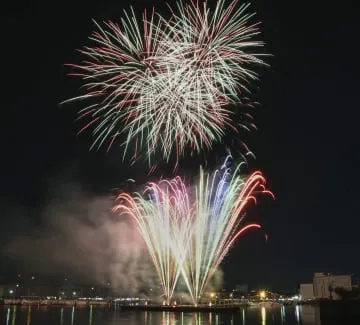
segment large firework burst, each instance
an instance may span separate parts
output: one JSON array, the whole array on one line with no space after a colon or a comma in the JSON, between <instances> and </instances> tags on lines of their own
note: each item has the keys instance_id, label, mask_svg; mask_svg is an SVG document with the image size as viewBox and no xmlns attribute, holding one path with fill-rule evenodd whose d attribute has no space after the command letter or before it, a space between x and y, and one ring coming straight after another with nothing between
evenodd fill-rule
<instances>
[{"instance_id":1,"label":"large firework burst","mask_svg":"<svg viewBox=\"0 0 360 325\"><path fill-rule=\"evenodd\" d=\"M134 159L141 153L150 161L158 151L167 162L172 154L177 158L189 147L192 152L199 152L204 148L210 148L213 142L222 140L226 127L248 127L247 123L233 120L232 104L239 102L250 81L257 78L253 68L255 64L263 64L261 54L252 50L262 46L262 42L255 40L255 36L259 33L257 25L249 22L253 15L246 13L249 5L239 5L236 0L228 3L224 0L219 0L212 11L207 2L192 1L187 4L178 3L170 18L166 19L152 12L149 16L145 11L140 22L133 11L125 12L120 25L110 22L104 23L103 27L97 24L98 30L90 38L94 44L79 51L86 59L78 65L72 65L75 69L74 74L81 76L85 82L85 93L71 100L91 100L89 105L80 110L80 118L88 117L90 121L81 129L93 127L94 141L93 146L100 147L106 142L110 146L123 133L124 156L131 151Z\"/></svg>"}]
</instances>

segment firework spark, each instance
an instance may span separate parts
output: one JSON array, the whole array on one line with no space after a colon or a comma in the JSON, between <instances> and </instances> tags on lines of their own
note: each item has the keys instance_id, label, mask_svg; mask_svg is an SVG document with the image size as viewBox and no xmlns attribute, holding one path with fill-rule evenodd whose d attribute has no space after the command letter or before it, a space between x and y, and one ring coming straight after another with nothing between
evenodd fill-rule
<instances>
[{"instance_id":1,"label":"firework spark","mask_svg":"<svg viewBox=\"0 0 360 325\"><path fill-rule=\"evenodd\" d=\"M245 178L239 175L240 164L234 171L229 167L230 157L228 157L222 167L211 176L200 169L200 176L195 188L193 197L181 178L177 177L171 180L164 180L156 184L151 182L143 195L119 194L119 203L114 209L131 216L138 222L140 232L146 242L159 276L167 303L169 303L174 292L178 278L182 275L194 303L197 304L204 292L209 281L225 256L238 237L248 230L254 228L262 228L259 224L254 223L243 225L246 210L249 204L256 203L255 195L259 193L272 193L265 189L265 180L261 173L257 171Z\"/></svg>"},{"instance_id":2,"label":"firework spark","mask_svg":"<svg viewBox=\"0 0 360 325\"><path fill-rule=\"evenodd\" d=\"M98 30L90 38L94 45L80 51L86 59L80 64L72 66L85 83L85 94L71 100L91 100L90 104L80 111L80 118L91 119L81 130L93 127L94 140L93 147L101 147L106 141L110 146L123 133L124 158L129 152L133 152L132 158L136 159L141 154L147 157L150 163L156 153L161 152L162 158L168 161L173 153L178 160L188 146L192 152L199 152L205 148L211 148L213 143L222 139L226 128L231 127L238 131L238 127L251 128L251 122L233 121L234 115L230 105L240 102L249 82L257 77L253 69L253 65L264 64L260 55L252 50L263 46L262 42L254 40L258 33L258 26L249 22L253 15L247 13L248 5L238 5L236 0L228 3L224 0L219 0L212 11L207 4L193 1L187 4L178 3L170 18L166 19L153 12L149 16L145 11L140 24L133 10L125 13L120 25L108 21L103 27L97 24Z\"/></svg>"}]
</instances>

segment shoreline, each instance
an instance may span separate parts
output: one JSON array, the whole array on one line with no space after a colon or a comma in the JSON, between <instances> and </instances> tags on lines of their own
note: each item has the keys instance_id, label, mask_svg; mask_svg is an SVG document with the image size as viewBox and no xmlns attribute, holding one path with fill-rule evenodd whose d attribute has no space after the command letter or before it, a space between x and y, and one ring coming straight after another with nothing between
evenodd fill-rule
<instances>
[{"instance_id":1,"label":"shoreline","mask_svg":"<svg viewBox=\"0 0 360 325\"><path fill-rule=\"evenodd\" d=\"M30 306L45 307L75 307L79 308L96 307L108 308L113 307L119 310L128 311L163 311L168 312L172 311L183 312L192 312L196 311L203 312L236 312L247 306L246 304L228 305L211 305L213 306L203 305L196 306L190 305L173 305L169 306L167 305L145 304L138 305L134 304L118 304L113 301L83 300L67 300L29 299L4 299L0 301L0 305L9 306L19 306L26 307Z\"/></svg>"},{"instance_id":2,"label":"shoreline","mask_svg":"<svg viewBox=\"0 0 360 325\"><path fill-rule=\"evenodd\" d=\"M20 299L4 299L0 300L0 305L13 306L38 306L61 307L82 307L93 306L110 307L113 303L110 301L86 300L75 300L67 299L62 300L40 299L24 299L18 298Z\"/></svg>"}]
</instances>

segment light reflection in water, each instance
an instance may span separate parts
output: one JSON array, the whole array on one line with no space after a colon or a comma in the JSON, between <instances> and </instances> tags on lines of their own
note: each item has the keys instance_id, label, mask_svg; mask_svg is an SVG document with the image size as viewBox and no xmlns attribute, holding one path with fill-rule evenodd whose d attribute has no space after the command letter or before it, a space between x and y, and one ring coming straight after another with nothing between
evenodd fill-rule
<instances>
[{"instance_id":1,"label":"light reflection in water","mask_svg":"<svg viewBox=\"0 0 360 325\"><path fill-rule=\"evenodd\" d=\"M173 313L167 312L163 312L162 319L162 325L171 325L175 323L175 314Z\"/></svg>"},{"instance_id":2,"label":"light reflection in water","mask_svg":"<svg viewBox=\"0 0 360 325\"><path fill-rule=\"evenodd\" d=\"M144 324L147 325L148 323L148 313L146 310L144 313Z\"/></svg>"},{"instance_id":3,"label":"light reflection in water","mask_svg":"<svg viewBox=\"0 0 360 325\"><path fill-rule=\"evenodd\" d=\"M93 307L91 304L89 312L89 325L92 325L93 313Z\"/></svg>"},{"instance_id":4,"label":"light reflection in water","mask_svg":"<svg viewBox=\"0 0 360 325\"><path fill-rule=\"evenodd\" d=\"M301 323L299 324L306 325L321 325L320 314L319 308L312 305L302 305L300 307Z\"/></svg>"},{"instance_id":5,"label":"light reflection in water","mask_svg":"<svg viewBox=\"0 0 360 325\"><path fill-rule=\"evenodd\" d=\"M281 323L284 325L285 323L285 307L283 304L281 307Z\"/></svg>"},{"instance_id":6,"label":"light reflection in water","mask_svg":"<svg viewBox=\"0 0 360 325\"><path fill-rule=\"evenodd\" d=\"M26 325L30 325L31 321L31 306L28 306L27 316L26 321Z\"/></svg>"},{"instance_id":7,"label":"light reflection in water","mask_svg":"<svg viewBox=\"0 0 360 325\"><path fill-rule=\"evenodd\" d=\"M201 313L191 312L155 312L144 311L141 315L137 312L128 312L124 313L113 309L108 311L102 310L98 315L96 306L89 306L88 309L80 311L76 316L76 321L77 325L117 325L125 324L130 325L260 325L320 325L319 309L313 306L307 305L302 306L277 306L273 307L257 306L251 306L247 308L239 308L239 311L233 314L228 313L208 312ZM38 310L37 306L9 307L0 307L0 325L46 325L50 324L69 325L75 325L75 319L76 307L64 308L41 308ZM98 324L97 319L96 315L100 316ZM116 315L116 319L110 317Z\"/></svg>"},{"instance_id":8,"label":"light reflection in water","mask_svg":"<svg viewBox=\"0 0 360 325\"><path fill-rule=\"evenodd\" d=\"M63 320L64 308L61 308L60 313L60 325L63 325Z\"/></svg>"},{"instance_id":9,"label":"light reflection in water","mask_svg":"<svg viewBox=\"0 0 360 325\"><path fill-rule=\"evenodd\" d=\"M266 309L263 305L263 307L261 307L261 323L262 325L266 325Z\"/></svg>"},{"instance_id":10,"label":"light reflection in water","mask_svg":"<svg viewBox=\"0 0 360 325\"><path fill-rule=\"evenodd\" d=\"M74 325L74 320L75 308L73 305L72 309L71 318L71 325Z\"/></svg>"},{"instance_id":11,"label":"light reflection in water","mask_svg":"<svg viewBox=\"0 0 360 325\"><path fill-rule=\"evenodd\" d=\"M7 325L9 325L10 315L10 308L7 308L6 324Z\"/></svg>"},{"instance_id":12,"label":"light reflection in water","mask_svg":"<svg viewBox=\"0 0 360 325\"><path fill-rule=\"evenodd\" d=\"M223 323L219 321L219 314L211 313L187 313L181 312L181 314L169 312L162 312L160 324L163 325L219 325ZM143 323L146 325L160 325L157 323L151 323L151 314L149 312L150 316L146 316L147 320L150 320ZM234 325L235 323L233 315L232 318L226 322L226 325Z\"/></svg>"},{"instance_id":13,"label":"light reflection in water","mask_svg":"<svg viewBox=\"0 0 360 325\"><path fill-rule=\"evenodd\" d=\"M15 325L16 320L16 316L17 306L14 306L13 309L12 321L12 325Z\"/></svg>"},{"instance_id":14,"label":"light reflection in water","mask_svg":"<svg viewBox=\"0 0 360 325\"><path fill-rule=\"evenodd\" d=\"M300 325L300 309L299 305L296 305L295 310L295 318L296 316L297 325Z\"/></svg>"}]
</instances>

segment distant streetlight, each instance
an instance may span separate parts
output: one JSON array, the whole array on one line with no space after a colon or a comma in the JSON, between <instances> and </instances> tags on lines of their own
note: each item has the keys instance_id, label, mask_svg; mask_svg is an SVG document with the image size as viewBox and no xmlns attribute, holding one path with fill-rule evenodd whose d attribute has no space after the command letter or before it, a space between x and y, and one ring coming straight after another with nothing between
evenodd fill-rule
<instances>
[{"instance_id":1,"label":"distant streetlight","mask_svg":"<svg viewBox=\"0 0 360 325\"><path fill-rule=\"evenodd\" d=\"M76 292L74 290L73 295L74 296L76 296Z\"/></svg>"},{"instance_id":2,"label":"distant streetlight","mask_svg":"<svg viewBox=\"0 0 360 325\"><path fill-rule=\"evenodd\" d=\"M10 288L9 292L11 295L15 292L11 289Z\"/></svg>"},{"instance_id":3,"label":"distant streetlight","mask_svg":"<svg viewBox=\"0 0 360 325\"><path fill-rule=\"evenodd\" d=\"M265 299L266 297L266 293L263 289L263 291L260 291L259 295L261 299Z\"/></svg>"}]
</instances>

